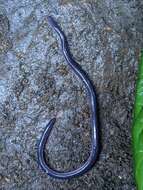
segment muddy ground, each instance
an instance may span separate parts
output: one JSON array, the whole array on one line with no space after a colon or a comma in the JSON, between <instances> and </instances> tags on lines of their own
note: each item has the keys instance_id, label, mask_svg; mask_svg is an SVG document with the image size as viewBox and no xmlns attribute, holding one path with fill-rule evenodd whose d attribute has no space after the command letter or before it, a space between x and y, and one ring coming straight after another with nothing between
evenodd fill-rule
<instances>
[{"instance_id":1,"label":"muddy ground","mask_svg":"<svg viewBox=\"0 0 143 190\"><path fill-rule=\"evenodd\" d=\"M138 60L140 48L143 47L143 0L137 0L70 0L0 0L0 185L2 190L135 190L131 146L131 125L134 96L135 82L138 65ZM99 158L92 170L80 177L68 180L57 180L47 176L39 167L37 163L37 143L49 119L53 117L57 118L56 126L53 130L47 145L47 158L51 166L59 170L71 170L81 165L88 157L91 143L90 136L90 113L85 90L83 85L69 68L63 57L57 36L48 25L47 20L47 15L51 15L58 21L65 32L69 41L71 52L76 60L88 74L95 85L98 101L98 107L100 138L101 149Z\"/></svg>"}]
</instances>

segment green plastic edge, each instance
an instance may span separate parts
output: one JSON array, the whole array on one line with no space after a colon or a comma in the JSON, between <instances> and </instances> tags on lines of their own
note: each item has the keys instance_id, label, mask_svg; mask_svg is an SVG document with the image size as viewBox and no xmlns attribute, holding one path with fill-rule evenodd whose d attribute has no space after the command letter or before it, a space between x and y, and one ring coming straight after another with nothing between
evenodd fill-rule
<instances>
[{"instance_id":1,"label":"green plastic edge","mask_svg":"<svg viewBox=\"0 0 143 190\"><path fill-rule=\"evenodd\" d=\"M142 49L139 63L138 76L136 87L135 101L134 108L133 125L132 130L133 148L134 163L135 177L137 186L137 190L143 190L143 51Z\"/></svg>"}]
</instances>

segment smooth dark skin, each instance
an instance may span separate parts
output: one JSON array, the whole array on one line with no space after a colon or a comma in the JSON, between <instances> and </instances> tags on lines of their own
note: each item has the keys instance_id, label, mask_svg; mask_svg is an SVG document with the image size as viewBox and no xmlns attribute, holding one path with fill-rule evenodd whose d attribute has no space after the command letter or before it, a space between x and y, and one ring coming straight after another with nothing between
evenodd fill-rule
<instances>
[{"instance_id":1,"label":"smooth dark skin","mask_svg":"<svg viewBox=\"0 0 143 190\"><path fill-rule=\"evenodd\" d=\"M98 149L99 145L98 138L97 117L96 110L96 95L94 87L92 83L87 75L82 69L78 63L73 59L68 47L68 43L66 37L63 32L54 19L50 16L49 15L48 20L48 21L50 25L55 31L58 34L61 41L61 45L63 54L67 62L70 67L74 72L83 82L88 92L89 97L90 101L91 113L91 121L92 137L92 141L90 155L86 162L80 167L77 169L72 171L66 172L62 172L55 170L48 166L46 162L45 155L44 151L46 143L50 135L50 133L53 127L56 120L55 118L51 119L49 123L47 125L44 132L43 132L38 148L38 157L39 163L43 170L49 175L55 178L64 179L66 179L84 174L85 173L92 167L96 160L98 155Z\"/></svg>"}]
</instances>

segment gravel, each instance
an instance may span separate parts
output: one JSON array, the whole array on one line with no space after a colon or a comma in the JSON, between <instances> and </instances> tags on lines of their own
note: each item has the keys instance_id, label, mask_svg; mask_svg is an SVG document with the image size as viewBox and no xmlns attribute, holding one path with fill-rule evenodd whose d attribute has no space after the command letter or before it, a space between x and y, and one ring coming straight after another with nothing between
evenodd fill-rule
<instances>
[{"instance_id":1,"label":"gravel","mask_svg":"<svg viewBox=\"0 0 143 190\"><path fill-rule=\"evenodd\" d=\"M0 182L2 190L104 190L135 190L135 186L133 174L133 169L131 145L131 128L135 83L140 48L143 47L143 1L125 0L72 0L0 0ZM57 35L52 31L47 22L47 15L52 15L58 22L65 32L69 41L71 52L76 60L88 74L95 86L98 98L98 107L100 138L101 149L99 158L92 170L80 177L67 180L61 180L53 179L45 174L39 167L37 161L37 143L44 129L50 118L56 117L57 121L46 147L47 159L51 166L59 170L67 171L78 167L88 158L89 154L91 139L90 138L90 112L88 104L88 99L83 85L71 71L64 59L58 41Z\"/></svg>"}]
</instances>

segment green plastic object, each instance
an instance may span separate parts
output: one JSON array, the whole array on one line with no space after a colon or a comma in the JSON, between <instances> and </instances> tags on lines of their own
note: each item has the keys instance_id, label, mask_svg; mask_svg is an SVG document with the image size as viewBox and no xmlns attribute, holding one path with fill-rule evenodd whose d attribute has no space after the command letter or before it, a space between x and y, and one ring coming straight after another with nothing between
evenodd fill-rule
<instances>
[{"instance_id":1,"label":"green plastic object","mask_svg":"<svg viewBox=\"0 0 143 190\"><path fill-rule=\"evenodd\" d=\"M133 143L133 148L134 162L135 178L137 186L137 190L143 190L143 50L141 53L139 66L137 83L136 87L135 102L134 108L133 125L132 131Z\"/></svg>"}]
</instances>

